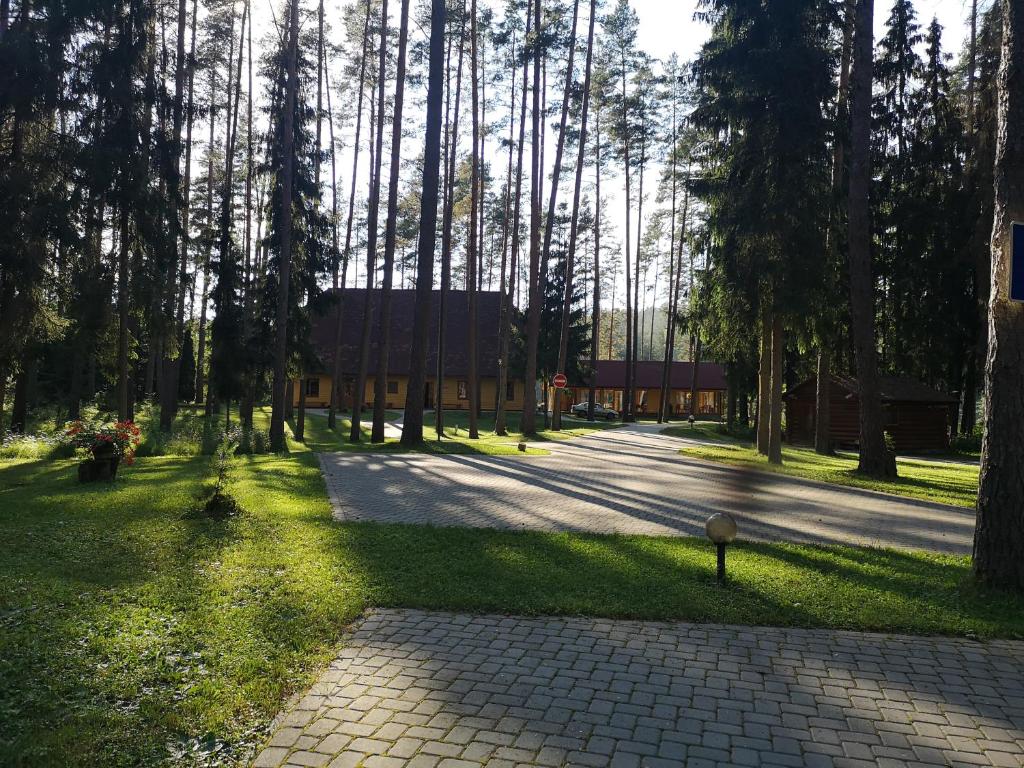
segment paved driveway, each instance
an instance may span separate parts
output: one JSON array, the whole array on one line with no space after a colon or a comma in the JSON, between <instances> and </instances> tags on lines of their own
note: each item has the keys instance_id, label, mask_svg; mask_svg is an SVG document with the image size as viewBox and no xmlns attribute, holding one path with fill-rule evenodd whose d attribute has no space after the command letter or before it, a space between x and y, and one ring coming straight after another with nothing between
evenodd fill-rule
<instances>
[{"instance_id":1,"label":"paved driveway","mask_svg":"<svg viewBox=\"0 0 1024 768\"><path fill-rule=\"evenodd\" d=\"M737 516L742 538L769 541L790 541L883 546L957 553L970 552L974 523L974 511L731 467L683 457L677 452L687 441L658 434L659 425L636 425L604 431L570 441L545 444L553 455L541 457L440 456L367 454L320 454L321 465L337 519L453 526L655 535L703 535L704 520L714 512L725 511Z\"/></svg>"},{"instance_id":2,"label":"paved driveway","mask_svg":"<svg viewBox=\"0 0 1024 768\"><path fill-rule=\"evenodd\" d=\"M319 682L279 721L267 748L257 758L255 768L310 766L337 768L428 768L605 766L659 768L723 766L1024 766L1024 642L986 642L873 634L648 622L472 616L410 611L380 611L363 620Z\"/></svg>"}]
</instances>

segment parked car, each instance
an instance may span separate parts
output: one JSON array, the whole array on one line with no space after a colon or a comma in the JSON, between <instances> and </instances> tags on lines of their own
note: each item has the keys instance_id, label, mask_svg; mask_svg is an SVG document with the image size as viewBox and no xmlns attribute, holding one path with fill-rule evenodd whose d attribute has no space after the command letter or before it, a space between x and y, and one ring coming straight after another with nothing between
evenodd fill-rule
<instances>
[{"instance_id":1,"label":"parked car","mask_svg":"<svg viewBox=\"0 0 1024 768\"><path fill-rule=\"evenodd\" d=\"M594 404L594 418L597 419L615 420L619 418L618 412L600 404ZM573 415L582 418L586 418L588 414L589 403L583 402L572 407L571 411Z\"/></svg>"}]
</instances>

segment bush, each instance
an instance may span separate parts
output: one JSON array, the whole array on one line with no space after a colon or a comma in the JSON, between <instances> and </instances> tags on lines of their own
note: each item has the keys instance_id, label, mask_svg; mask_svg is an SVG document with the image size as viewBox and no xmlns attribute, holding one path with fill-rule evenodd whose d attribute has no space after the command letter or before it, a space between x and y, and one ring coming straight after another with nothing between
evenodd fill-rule
<instances>
[{"instance_id":1,"label":"bush","mask_svg":"<svg viewBox=\"0 0 1024 768\"><path fill-rule=\"evenodd\" d=\"M976 424L971 433L964 435L954 435L951 441L951 448L957 452L968 453L980 453L982 444L983 428L981 424Z\"/></svg>"},{"instance_id":2,"label":"bush","mask_svg":"<svg viewBox=\"0 0 1024 768\"><path fill-rule=\"evenodd\" d=\"M237 441L237 447L234 453L243 455L262 454L269 453L269 432L265 430L261 430L253 428L236 427L232 429L232 435Z\"/></svg>"}]
</instances>

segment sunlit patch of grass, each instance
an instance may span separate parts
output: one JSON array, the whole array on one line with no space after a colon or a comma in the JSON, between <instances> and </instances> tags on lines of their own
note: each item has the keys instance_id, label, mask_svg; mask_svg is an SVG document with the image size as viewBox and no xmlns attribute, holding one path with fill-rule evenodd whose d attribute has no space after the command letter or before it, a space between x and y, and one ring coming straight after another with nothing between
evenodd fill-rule
<instances>
[{"instance_id":1,"label":"sunlit patch of grass","mask_svg":"<svg viewBox=\"0 0 1024 768\"><path fill-rule=\"evenodd\" d=\"M370 415L366 415L360 424L363 440L359 443L350 443L348 439L351 428L351 419L346 415L338 415L336 429L329 430L325 416L307 412L305 423L305 446L311 450L322 452L382 452L405 453L509 455L546 455L550 452L536 444L554 440L567 440L612 427L614 423L592 423L570 417L564 418L562 431L540 430L535 438L525 438L519 430L519 413L508 414L508 435L496 435L494 413L483 413L478 421L479 438L469 438L469 415L463 411L451 411L444 414L444 437L437 438L432 414L428 414L424 428L424 443L413 450L402 445L397 438L386 438L384 443L370 443ZM389 415L389 420L396 420L401 414L396 412ZM519 449L519 443L527 443L525 452Z\"/></svg>"},{"instance_id":2,"label":"sunlit patch of grass","mask_svg":"<svg viewBox=\"0 0 1024 768\"><path fill-rule=\"evenodd\" d=\"M980 467L974 464L899 457L897 463L899 477L891 480L877 480L857 473L857 457L852 454L839 453L832 456L823 456L810 449L783 446L783 465L772 465L750 445L734 441L725 443L683 447L680 452L685 456L809 479L834 484L860 488L962 507L973 507L976 503Z\"/></svg>"},{"instance_id":3,"label":"sunlit patch of grass","mask_svg":"<svg viewBox=\"0 0 1024 768\"><path fill-rule=\"evenodd\" d=\"M187 515L213 479L210 458L150 457L122 470L116 483L77 484L74 461L17 460L0 462L0 765L83 765L126 766L200 762L245 763L287 697L309 685L337 651L347 624L370 606L542 615L579 615L1006 637L1024 637L1024 597L980 589L972 582L969 558L888 550L740 542L730 549L728 586L714 583L714 551L703 539L608 536L335 523L314 453L291 441L288 454L236 457L227 486L243 512L227 520L196 519Z\"/></svg>"}]
</instances>

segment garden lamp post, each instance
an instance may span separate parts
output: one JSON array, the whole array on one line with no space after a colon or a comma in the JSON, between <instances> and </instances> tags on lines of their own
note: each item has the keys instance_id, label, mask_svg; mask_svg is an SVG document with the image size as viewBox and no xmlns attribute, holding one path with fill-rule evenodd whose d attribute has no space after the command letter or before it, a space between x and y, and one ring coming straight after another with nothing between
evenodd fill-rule
<instances>
[{"instance_id":1,"label":"garden lamp post","mask_svg":"<svg viewBox=\"0 0 1024 768\"><path fill-rule=\"evenodd\" d=\"M731 515L724 513L716 513L706 520L706 533L709 539L716 545L717 553L717 580L719 584L723 584L726 577L726 546L735 540L737 533L737 523Z\"/></svg>"}]
</instances>

